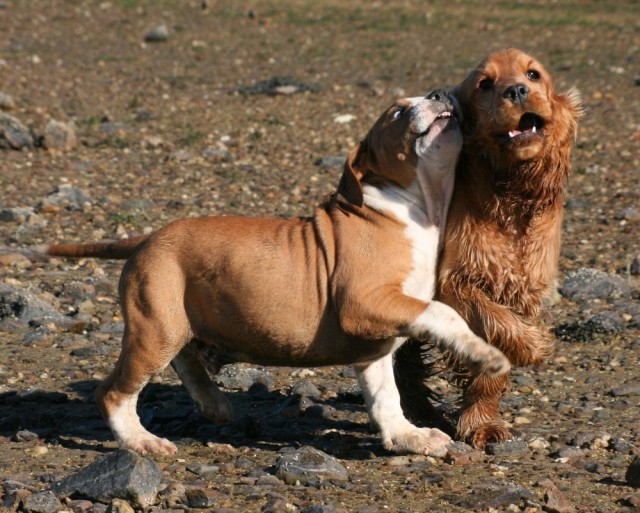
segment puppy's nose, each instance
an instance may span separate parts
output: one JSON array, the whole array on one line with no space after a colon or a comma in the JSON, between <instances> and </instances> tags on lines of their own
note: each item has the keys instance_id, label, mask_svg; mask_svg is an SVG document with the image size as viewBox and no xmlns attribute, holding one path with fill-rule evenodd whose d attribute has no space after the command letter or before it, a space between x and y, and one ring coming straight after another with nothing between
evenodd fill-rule
<instances>
[{"instance_id":1,"label":"puppy's nose","mask_svg":"<svg viewBox=\"0 0 640 513\"><path fill-rule=\"evenodd\" d=\"M450 101L450 98L448 93L446 89L435 89L427 94L425 98L428 100L442 101L443 102Z\"/></svg>"},{"instance_id":2,"label":"puppy's nose","mask_svg":"<svg viewBox=\"0 0 640 513\"><path fill-rule=\"evenodd\" d=\"M503 96L504 98L509 100L514 103L522 103L527 99L529 91L529 87L524 84L516 84L509 87L504 91Z\"/></svg>"}]
</instances>

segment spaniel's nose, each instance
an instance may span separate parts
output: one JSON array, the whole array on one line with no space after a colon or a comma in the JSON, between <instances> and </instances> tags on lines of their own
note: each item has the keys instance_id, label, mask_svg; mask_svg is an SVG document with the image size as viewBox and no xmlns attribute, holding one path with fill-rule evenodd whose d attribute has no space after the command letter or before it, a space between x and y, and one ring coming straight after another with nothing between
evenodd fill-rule
<instances>
[{"instance_id":1,"label":"spaniel's nose","mask_svg":"<svg viewBox=\"0 0 640 513\"><path fill-rule=\"evenodd\" d=\"M504 92L503 97L509 100L514 103L522 103L527 99L529 91L529 87L524 84L516 84L507 88Z\"/></svg>"}]
</instances>

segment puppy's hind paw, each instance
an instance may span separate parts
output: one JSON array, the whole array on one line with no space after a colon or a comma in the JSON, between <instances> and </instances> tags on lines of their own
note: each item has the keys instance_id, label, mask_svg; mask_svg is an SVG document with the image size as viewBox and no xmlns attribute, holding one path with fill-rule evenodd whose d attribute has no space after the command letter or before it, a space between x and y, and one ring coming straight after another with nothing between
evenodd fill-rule
<instances>
[{"instance_id":1,"label":"puppy's hind paw","mask_svg":"<svg viewBox=\"0 0 640 513\"><path fill-rule=\"evenodd\" d=\"M452 443L452 439L446 434L438 429L412 427L401 433L396 434L389 439L384 441L384 445L387 450L391 450L398 453L413 453L427 456L442 457L446 454L448 445Z\"/></svg>"}]
</instances>

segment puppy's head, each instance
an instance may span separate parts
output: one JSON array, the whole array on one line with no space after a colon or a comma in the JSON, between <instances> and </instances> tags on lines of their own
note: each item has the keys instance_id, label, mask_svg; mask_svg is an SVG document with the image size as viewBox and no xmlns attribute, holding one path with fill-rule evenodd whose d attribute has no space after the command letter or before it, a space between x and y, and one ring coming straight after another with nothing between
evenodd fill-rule
<instances>
[{"instance_id":1,"label":"puppy's head","mask_svg":"<svg viewBox=\"0 0 640 513\"><path fill-rule=\"evenodd\" d=\"M352 150L347 158L338 192L354 205L363 206L363 183L380 184L391 182L408 189L416 179L418 172L433 173L453 173L462 145L462 137L458 119L459 115L447 93L443 91L436 91L425 97L399 99L380 116L362 142Z\"/></svg>"},{"instance_id":2,"label":"puppy's head","mask_svg":"<svg viewBox=\"0 0 640 513\"><path fill-rule=\"evenodd\" d=\"M498 164L509 165L528 160L541 158L554 147L569 147L575 137L577 120L581 114L580 100L575 90L563 95L554 92L552 80L546 69L533 57L517 49L505 49L489 55L459 84L450 91L458 100L465 117L465 139L475 150L488 153L491 159Z\"/></svg>"}]
</instances>

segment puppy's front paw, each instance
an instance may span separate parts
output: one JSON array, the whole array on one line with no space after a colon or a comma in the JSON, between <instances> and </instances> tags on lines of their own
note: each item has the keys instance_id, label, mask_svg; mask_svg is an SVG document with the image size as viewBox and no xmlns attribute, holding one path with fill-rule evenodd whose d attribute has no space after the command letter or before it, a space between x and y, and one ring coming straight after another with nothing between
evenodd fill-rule
<instances>
[{"instance_id":1,"label":"puppy's front paw","mask_svg":"<svg viewBox=\"0 0 640 513\"><path fill-rule=\"evenodd\" d=\"M151 454L175 455L178 451L177 447L167 439L158 437L149 433L145 433L143 434L137 434L120 441L119 445L124 448L132 450L142 455Z\"/></svg>"},{"instance_id":2,"label":"puppy's front paw","mask_svg":"<svg viewBox=\"0 0 640 513\"><path fill-rule=\"evenodd\" d=\"M490 345L483 342L483 346L482 350L478 351L471 355L467 363L472 373L476 375L480 374L484 374L490 377L496 377L508 372L511 366L509 361L505 355L498 349Z\"/></svg>"},{"instance_id":3,"label":"puppy's front paw","mask_svg":"<svg viewBox=\"0 0 640 513\"><path fill-rule=\"evenodd\" d=\"M384 441L384 447L388 450L400 453L413 453L438 457L442 457L446 454L448 445L452 443L452 439L446 434L438 429L420 428L412 426L405 431L394 435Z\"/></svg>"}]
</instances>

